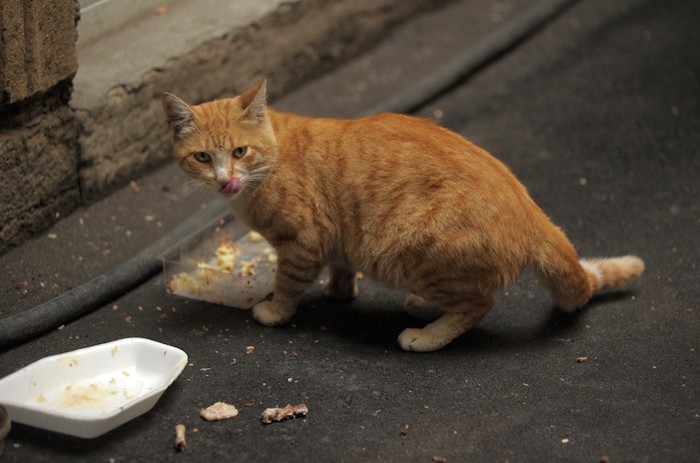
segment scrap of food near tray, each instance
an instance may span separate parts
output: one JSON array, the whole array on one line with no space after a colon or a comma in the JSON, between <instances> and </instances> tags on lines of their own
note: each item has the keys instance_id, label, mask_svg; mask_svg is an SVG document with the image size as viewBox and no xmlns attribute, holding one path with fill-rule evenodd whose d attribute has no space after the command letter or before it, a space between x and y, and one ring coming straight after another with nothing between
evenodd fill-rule
<instances>
[{"instance_id":1,"label":"scrap of food near tray","mask_svg":"<svg viewBox=\"0 0 700 463\"><path fill-rule=\"evenodd\" d=\"M185 425L181 424L177 424L175 430L176 430L175 447L178 451L185 451L187 446L185 437L186 429Z\"/></svg>"},{"instance_id":2,"label":"scrap of food near tray","mask_svg":"<svg viewBox=\"0 0 700 463\"><path fill-rule=\"evenodd\" d=\"M212 405L200 411L200 416L204 419L208 421L215 421L229 419L234 417L238 415L238 411L235 406L222 402L217 402Z\"/></svg>"},{"instance_id":3,"label":"scrap of food near tray","mask_svg":"<svg viewBox=\"0 0 700 463\"><path fill-rule=\"evenodd\" d=\"M297 405L287 405L286 407L278 408L269 408L264 411L262 415L262 419L263 423L268 424L272 423L274 421L280 421L298 416L306 416L308 413L308 407L304 404Z\"/></svg>"}]
</instances>

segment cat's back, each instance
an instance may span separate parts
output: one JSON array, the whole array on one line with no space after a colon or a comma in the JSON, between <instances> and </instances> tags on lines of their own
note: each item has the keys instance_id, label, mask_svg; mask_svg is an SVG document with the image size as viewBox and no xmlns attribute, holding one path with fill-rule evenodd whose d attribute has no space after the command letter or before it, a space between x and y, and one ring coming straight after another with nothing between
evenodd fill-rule
<instances>
[{"instance_id":1,"label":"cat's back","mask_svg":"<svg viewBox=\"0 0 700 463\"><path fill-rule=\"evenodd\" d=\"M441 126L433 120L392 113L383 113L355 120L348 121L344 131L344 141L354 152L371 152L373 158L393 158L400 162L398 167L418 167L425 172L442 171L450 169L457 173L466 174L474 170L495 175L499 182L505 177L511 177L509 169L493 156L461 135Z\"/></svg>"},{"instance_id":2,"label":"cat's back","mask_svg":"<svg viewBox=\"0 0 700 463\"><path fill-rule=\"evenodd\" d=\"M382 113L358 119L347 121L345 129L349 135L360 143L364 141L375 143L389 147L394 146L418 146L438 148L445 150L465 148L466 139L440 126L432 120L392 113Z\"/></svg>"},{"instance_id":3,"label":"cat's back","mask_svg":"<svg viewBox=\"0 0 700 463\"><path fill-rule=\"evenodd\" d=\"M387 169L397 176L396 181L403 181L402 175L410 176L414 179L432 179L439 178L453 181L457 191L472 187L491 185L509 186L519 191L521 185L515 178L508 167L488 152L459 134L441 126L432 120L391 113L383 113L355 120L347 121L342 129L342 139L343 153L352 155L355 165L362 169L373 171Z\"/></svg>"},{"instance_id":4,"label":"cat's back","mask_svg":"<svg viewBox=\"0 0 700 463\"><path fill-rule=\"evenodd\" d=\"M370 189L376 197L384 192L397 192L399 185L431 186L434 194L439 190L457 202L473 190L490 191L507 189L517 196L526 192L506 166L486 151L460 135L441 126L431 120L393 113L384 113L357 119L314 118L285 113L276 113L275 118L282 156L291 169L306 173L315 172L316 177L333 177L335 185L354 191Z\"/></svg>"},{"instance_id":5,"label":"cat's back","mask_svg":"<svg viewBox=\"0 0 700 463\"><path fill-rule=\"evenodd\" d=\"M478 148L459 135L440 126L432 120L392 113L383 113L356 119L317 118L288 113L274 112L273 121L276 133L287 141L299 142L304 140L311 148L315 144L326 145L330 139L337 145L339 141L348 152L354 149L367 148L370 143L375 147L384 147L429 146L442 149L462 151L466 148ZM280 143L283 147L286 143Z\"/></svg>"}]
</instances>

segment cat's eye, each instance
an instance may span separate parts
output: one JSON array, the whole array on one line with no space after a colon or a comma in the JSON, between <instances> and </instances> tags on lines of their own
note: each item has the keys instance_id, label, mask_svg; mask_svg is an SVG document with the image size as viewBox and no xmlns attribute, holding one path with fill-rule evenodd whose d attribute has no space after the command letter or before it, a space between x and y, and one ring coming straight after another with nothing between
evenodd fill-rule
<instances>
[{"instance_id":1,"label":"cat's eye","mask_svg":"<svg viewBox=\"0 0 700 463\"><path fill-rule=\"evenodd\" d=\"M233 156L238 159L242 158L247 153L248 147L246 146L240 146L233 150Z\"/></svg>"},{"instance_id":2,"label":"cat's eye","mask_svg":"<svg viewBox=\"0 0 700 463\"><path fill-rule=\"evenodd\" d=\"M202 152L195 152L193 155L196 160L201 163L208 163L211 161L211 157L208 153Z\"/></svg>"}]
</instances>

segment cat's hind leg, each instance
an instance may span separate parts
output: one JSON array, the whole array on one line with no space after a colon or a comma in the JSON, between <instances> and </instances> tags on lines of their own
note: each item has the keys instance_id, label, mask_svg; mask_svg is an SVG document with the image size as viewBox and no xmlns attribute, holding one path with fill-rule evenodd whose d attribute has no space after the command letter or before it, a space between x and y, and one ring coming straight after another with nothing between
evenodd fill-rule
<instances>
[{"instance_id":1,"label":"cat's hind leg","mask_svg":"<svg viewBox=\"0 0 700 463\"><path fill-rule=\"evenodd\" d=\"M415 294L410 294L404 301L403 309L408 315L421 320L432 321L438 319L445 311L437 304L431 303L427 301L422 297Z\"/></svg>"},{"instance_id":2,"label":"cat's hind leg","mask_svg":"<svg viewBox=\"0 0 700 463\"><path fill-rule=\"evenodd\" d=\"M330 265L330 276L328 281L324 287L324 294L325 296L338 301L348 301L357 297L359 291L358 286L358 276L356 272L344 266Z\"/></svg>"},{"instance_id":3,"label":"cat's hind leg","mask_svg":"<svg viewBox=\"0 0 700 463\"><path fill-rule=\"evenodd\" d=\"M473 327L494 306L494 300L491 295L485 296L472 294L464 297L460 302L444 305L444 313L436 320L421 329L407 328L399 335L398 340L400 347L404 350L418 352L429 352L438 350L445 346L459 336Z\"/></svg>"}]
</instances>

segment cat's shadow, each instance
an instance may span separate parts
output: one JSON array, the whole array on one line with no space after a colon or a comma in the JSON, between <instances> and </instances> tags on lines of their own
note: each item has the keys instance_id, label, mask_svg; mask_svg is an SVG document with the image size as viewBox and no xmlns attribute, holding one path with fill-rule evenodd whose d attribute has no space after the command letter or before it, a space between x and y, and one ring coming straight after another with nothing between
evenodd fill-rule
<instances>
[{"instance_id":1,"label":"cat's shadow","mask_svg":"<svg viewBox=\"0 0 700 463\"><path fill-rule=\"evenodd\" d=\"M290 330L307 338L317 337L320 329L324 336L335 337L350 350L363 346L398 351L397 337L404 328L421 328L429 322L412 318L401 310L406 294L368 287L357 299L347 302L339 302L326 298L320 289L313 289L304 296L290 325L272 328L265 328L250 320L251 312L215 306L220 310L201 310L200 305L209 305L205 302L194 303L186 310L178 311L180 321L171 329L183 333L191 333L203 325L235 327L247 326L245 330L240 332L233 328L237 336L244 334L252 336L259 330L266 330L269 335L287 337ZM480 323L445 347L444 351L470 351L517 350L526 346L535 347L571 337L582 328L585 312L628 297L633 293L620 291L594 297L587 306L573 313L567 313L540 299L535 299L518 308L518 302L501 301Z\"/></svg>"},{"instance_id":2,"label":"cat's shadow","mask_svg":"<svg viewBox=\"0 0 700 463\"><path fill-rule=\"evenodd\" d=\"M501 307L497 305L482 322L443 349L450 351L481 351L509 349L517 350L525 346L535 347L570 337L585 326L584 314L595 307L630 297L633 293L629 291L620 291L596 296L583 308L569 314L556 307L535 301L530 305L539 305L541 308L520 308L515 315L507 313L514 310L505 304ZM320 293L307 296L301 304L294 322L298 329L322 327L329 334L342 339L344 343L365 345L370 344L386 348L390 346L399 349L396 340L399 333L406 327L419 328L425 326L428 322L410 317L401 310L404 295L387 296L379 299L360 297L353 301L342 303L326 299Z\"/></svg>"}]
</instances>

